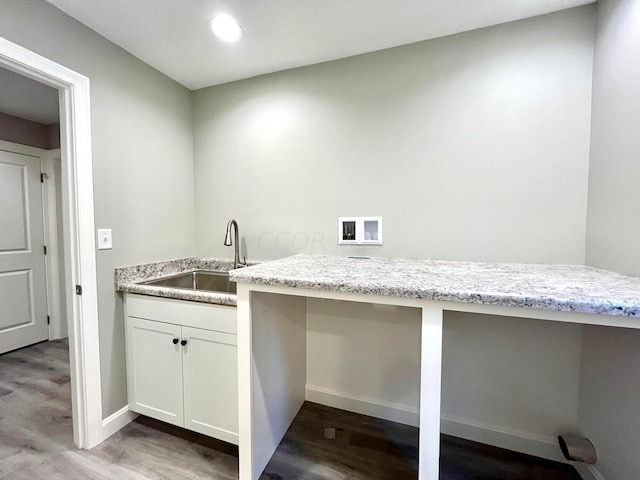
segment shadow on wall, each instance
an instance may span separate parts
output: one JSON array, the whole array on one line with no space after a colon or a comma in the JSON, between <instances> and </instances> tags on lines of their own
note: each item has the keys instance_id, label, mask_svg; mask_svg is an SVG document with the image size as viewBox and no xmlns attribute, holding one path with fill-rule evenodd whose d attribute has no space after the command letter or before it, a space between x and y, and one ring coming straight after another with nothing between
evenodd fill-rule
<instances>
[{"instance_id":1,"label":"shadow on wall","mask_svg":"<svg viewBox=\"0 0 640 480\"><path fill-rule=\"evenodd\" d=\"M18 144L30 146L47 150L51 150L60 148L60 124L58 123L47 125L27 120L0 112L0 140L6 141Z\"/></svg>"}]
</instances>

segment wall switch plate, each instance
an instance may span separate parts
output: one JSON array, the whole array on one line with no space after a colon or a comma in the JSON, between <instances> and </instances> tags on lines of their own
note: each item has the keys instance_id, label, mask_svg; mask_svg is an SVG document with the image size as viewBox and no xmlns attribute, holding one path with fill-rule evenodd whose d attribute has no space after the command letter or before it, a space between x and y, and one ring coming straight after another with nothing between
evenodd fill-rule
<instances>
[{"instance_id":1,"label":"wall switch plate","mask_svg":"<svg viewBox=\"0 0 640 480\"><path fill-rule=\"evenodd\" d=\"M98 250L112 249L112 229L97 229L98 241Z\"/></svg>"},{"instance_id":2,"label":"wall switch plate","mask_svg":"<svg viewBox=\"0 0 640 480\"><path fill-rule=\"evenodd\" d=\"M338 244L343 245L353 244L354 245L382 245L382 217L340 217L338 220Z\"/></svg>"}]
</instances>

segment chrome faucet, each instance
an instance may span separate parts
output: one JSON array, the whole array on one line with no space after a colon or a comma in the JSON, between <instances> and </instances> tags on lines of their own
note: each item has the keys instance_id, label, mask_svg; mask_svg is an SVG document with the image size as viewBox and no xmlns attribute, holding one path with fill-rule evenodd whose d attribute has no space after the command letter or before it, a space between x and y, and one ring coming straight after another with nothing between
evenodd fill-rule
<instances>
[{"instance_id":1,"label":"chrome faucet","mask_svg":"<svg viewBox=\"0 0 640 480\"><path fill-rule=\"evenodd\" d=\"M224 243L225 246L231 246L233 243L234 249L234 269L247 266L246 257L244 257L243 261L240 261L239 248L239 242L238 225L235 219L231 219L227 225L226 233ZM231 233L232 228L234 228L234 237L232 244Z\"/></svg>"}]
</instances>

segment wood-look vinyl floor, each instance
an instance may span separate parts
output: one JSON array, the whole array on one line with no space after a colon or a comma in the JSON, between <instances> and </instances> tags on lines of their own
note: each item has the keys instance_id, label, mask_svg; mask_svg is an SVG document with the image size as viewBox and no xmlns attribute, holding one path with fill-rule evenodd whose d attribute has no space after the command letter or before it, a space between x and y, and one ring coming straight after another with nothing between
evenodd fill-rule
<instances>
[{"instance_id":1,"label":"wood-look vinyl floor","mask_svg":"<svg viewBox=\"0 0 640 480\"><path fill-rule=\"evenodd\" d=\"M416 480L418 460L418 429L396 423L344 411L306 401L265 470L260 480ZM441 435L440 480L581 480L573 467L563 464L449 436ZM325 428L335 428L335 438L325 438Z\"/></svg>"},{"instance_id":2,"label":"wood-look vinyl floor","mask_svg":"<svg viewBox=\"0 0 640 480\"><path fill-rule=\"evenodd\" d=\"M133 422L90 451L77 450L73 445L69 372L68 345L66 341L53 341L39 344L0 356L0 479L21 480L153 480L209 479L232 480L238 479L238 466L237 449L222 443L172 434L141 422Z\"/></svg>"},{"instance_id":3,"label":"wood-look vinyl floor","mask_svg":"<svg viewBox=\"0 0 640 480\"><path fill-rule=\"evenodd\" d=\"M77 450L73 445L71 420L68 348L67 341L54 341L39 344L0 356L0 479L21 480L170 480L238 479L237 447L142 416L90 451ZM306 402L267 467L260 480L416 480L418 429ZM451 437L442 436L440 480L580 480L573 467ZM335 428L335 438L330 438L332 431L327 429Z\"/></svg>"}]
</instances>

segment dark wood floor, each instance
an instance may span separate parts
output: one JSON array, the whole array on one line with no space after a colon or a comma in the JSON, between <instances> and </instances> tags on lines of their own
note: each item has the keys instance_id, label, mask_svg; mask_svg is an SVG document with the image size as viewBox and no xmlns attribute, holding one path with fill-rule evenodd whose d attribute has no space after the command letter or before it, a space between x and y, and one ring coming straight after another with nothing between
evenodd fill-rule
<instances>
[{"instance_id":1,"label":"dark wood floor","mask_svg":"<svg viewBox=\"0 0 640 480\"><path fill-rule=\"evenodd\" d=\"M238 477L238 447L143 417L139 418L90 451L83 451L73 448L71 421L68 346L64 340L39 344L0 356L0 479L17 480L205 480L232 480ZM418 429L311 403L305 403L260 480L400 480L417 478L417 457ZM443 435L441 446L441 480L576 480L580 478L571 467Z\"/></svg>"},{"instance_id":2,"label":"dark wood floor","mask_svg":"<svg viewBox=\"0 0 640 480\"><path fill-rule=\"evenodd\" d=\"M262 475L261 480L413 480L417 479L418 429L403 425L306 402ZM440 480L580 480L580 476L571 466L453 437L441 435ZM324 431L335 428L335 438L325 438L333 436L333 430Z\"/></svg>"}]
</instances>

